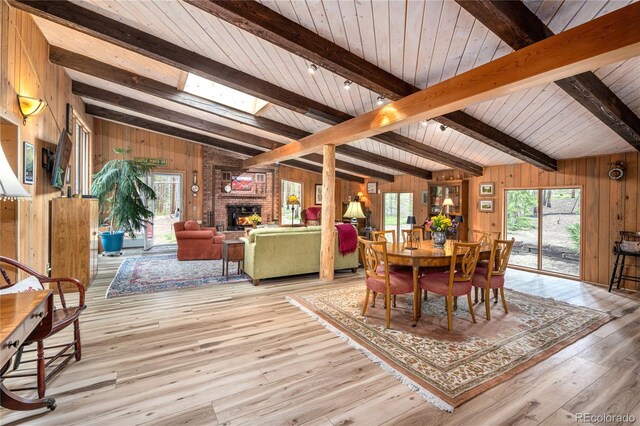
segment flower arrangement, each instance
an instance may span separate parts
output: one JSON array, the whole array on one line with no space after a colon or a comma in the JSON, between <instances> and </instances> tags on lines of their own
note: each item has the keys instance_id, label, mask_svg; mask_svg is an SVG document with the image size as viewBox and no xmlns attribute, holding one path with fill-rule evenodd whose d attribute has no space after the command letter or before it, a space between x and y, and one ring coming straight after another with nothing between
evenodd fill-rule
<instances>
[{"instance_id":1,"label":"flower arrangement","mask_svg":"<svg viewBox=\"0 0 640 426\"><path fill-rule=\"evenodd\" d=\"M256 213L252 214L254 215L249 216L247 220L254 224L255 225L259 224L262 222L262 218Z\"/></svg>"},{"instance_id":2,"label":"flower arrangement","mask_svg":"<svg viewBox=\"0 0 640 426\"><path fill-rule=\"evenodd\" d=\"M427 225L432 231L437 232L446 232L453 227L453 223L452 223L451 219L441 213L436 216L431 217L429 221L427 221Z\"/></svg>"}]
</instances>

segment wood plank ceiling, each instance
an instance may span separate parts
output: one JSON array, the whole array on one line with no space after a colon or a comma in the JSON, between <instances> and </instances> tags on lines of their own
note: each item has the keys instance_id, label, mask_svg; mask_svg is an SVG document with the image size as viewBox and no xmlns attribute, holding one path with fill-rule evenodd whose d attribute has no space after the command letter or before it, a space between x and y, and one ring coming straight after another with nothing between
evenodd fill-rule
<instances>
[{"instance_id":1,"label":"wood plank ceiling","mask_svg":"<svg viewBox=\"0 0 640 426\"><path fill-rule=\"evenodd\" d=\"M271 9L411 85L421 89L513 52L511 48L454 1L411 2L389 1L260 1ZM377 93L355 84L348 91L343 89L344 77L323 69L310 76L307 70L308 61L186 3L176 0L159 2L90 0L73 3L130 26L346 114L357 116L376 108ZM633 147L557 86L548 84L465 108L463 112L556 159L632 151ZM180 69L36 16L36 22L52 45L176 88L185 73ZM473 165L483 166L516 163L520 160L450 128L441 131L438 122L429 121L427 125L413 124L396 131L402 136L419 142L427 149L435 149ZM257 129L253 126L155 96L118 83L67 68L72 80L234 129L282 144L292 141L291 135ZM525 5L556 34L626 5L628 1L538 1L525 1ZM393 168L338 152L337 159L389 175L441 170L451 166L368 137L347 145L395 161ZM636 58L593 71L637 116L640 112L640 59ZM272 105L260 113L260 117L309 133L324 129L329 124L280 106ZM86 103L161 122L159 118L85 96ZM226 138L204 130L172 123L176 127L219 138ZM342 168L346 172L363 175L355 171ZM404 163L408 170L399 170Z\"/></svg>"}]
</instances>

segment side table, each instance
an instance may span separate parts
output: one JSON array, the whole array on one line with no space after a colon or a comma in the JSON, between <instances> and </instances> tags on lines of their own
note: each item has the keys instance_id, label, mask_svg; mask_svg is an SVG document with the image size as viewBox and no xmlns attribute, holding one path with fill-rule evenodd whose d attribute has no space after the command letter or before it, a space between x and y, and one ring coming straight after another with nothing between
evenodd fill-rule
<instances>
[{"instance_id":1,"label":"side table","mask_svg":"<svg viewBox=\"0 0 640 426\"><path fill-rule=\"evenodd\" d=\"M229 268L228 264L230 261L234 261L238 262L238 266L237 273L240 274L243 269L241 269L240 264L242 261L242 267L244 267L244 241L236 239L234 240L224 240L222 243L222 253L223 269L222 274L228 278L229 272Z\"/></svg>"}]
</instances>

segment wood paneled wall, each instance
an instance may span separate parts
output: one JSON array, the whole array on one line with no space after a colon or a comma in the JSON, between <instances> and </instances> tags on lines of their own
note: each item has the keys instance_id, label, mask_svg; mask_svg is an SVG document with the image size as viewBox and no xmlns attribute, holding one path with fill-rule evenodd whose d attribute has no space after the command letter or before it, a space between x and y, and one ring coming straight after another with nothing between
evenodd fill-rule
<instances>
[{"instance_id":1,"label":"wood paneled wall","mask_svg":"<svg viewBox=\"0 0 640 426\"><path fill-rule=\"evenodd\" d=\"M72 105L76 114L91 128L92 119L84 115L84 105L81 99L71 94L71 82L62 68L49 63L48 58L49 45L29 14L17 10L8 6L3 0L0 5L0 116L17 130L10 131L3 125L2 146L12 145L17 155L10 160L18 172L18 177L22 182L22 146L24 140L35 145L35 184L24 186L32 195L32 200L15 203L14 217L8 212L12 208L1 201L2 219L2 252L15 257L38 271L45 273L49 257L49 200L60 195L60 191L50 186L50 176L46 176L41 167L41 151L43 147L54 148L65 123L67 102ZM44 99L48 105L47 109L39 115L31 118L23 125L16 98L18 94Z\"/></svg>"},{"instance_id":2,"label":"wood paneled wall","mask_svg":"<svg viewBox=\"0 0 640 426\"><path fill-rule=\"evenodd\" d=\"M285 166L279 166L279 178L295 182L299 182L303 184L303 194L302 209L309 207L320 206L315 204L315 184L322 184L322 175L298 169ZM336 180L335 200L336 204L336 221L341 221L342 217L341 206L342 202L346 202L349 196L353 196L359 192L365 192L365 188L363 184L337 179ZM277 191L281 191L279 183L276 185Z\"/></svg>"},{"instance_id":3,"label":"wood paneled wall","mask_svg":"<svg viewBox=\"0 0 640 426\"><path fill-rule=\"evenodd\" d=\"M203 164L202 145L165 135L95 118L94 123L93 152L93 171L99 171L106 162L117 157L113 150L115 148L131 149L130 158L138 157L159 158L167 161L167 167L157 167L153 171L179 173L183 174L183 203L182 209L184 221L191 219L198 220L203 219L203 197L201 192L193 198L190 188L192 184L194 170L197 171L199 184L202 189Z\"/></svg>"},{"instance_id":4,"label":"wood paneled wall","mask_svg":"<svg viewBox=\"0 0 640 426\"><path fill-rule=\"evenodd\" d=\"M581 187L583 200L582 221L582 280L608 285L614 259L612 251L613 242L618 239L620 230L640 230L640 177L638 171L640 153L632 153L564 160L559 160L559 172L546 172L527 164L485 167L483 177L470 177L456 170L434 173L434 179L443 180L464 178L469 180L469 213L465 220L470 229L504 231L504 191L508 188L527 188L577 186ZM379 183L380 192L413 192L415 213L419 222L426 218L426 206L420 203L421 192L427 190L428 181L404 175L397 177L394 183ZM479 213L478 208L479 183L494 182L496 192L494 213ZM619 181L608 179L609 163L619 160L625 161L627 168L625 177ZM382 194L368 196L372 203L372 216L375 224L381 225ZM627 262L626 274L640 274L640 266L631 260ZM638 283L624 282L625 288L639 290Z\"/></svg>"}]
</instances>

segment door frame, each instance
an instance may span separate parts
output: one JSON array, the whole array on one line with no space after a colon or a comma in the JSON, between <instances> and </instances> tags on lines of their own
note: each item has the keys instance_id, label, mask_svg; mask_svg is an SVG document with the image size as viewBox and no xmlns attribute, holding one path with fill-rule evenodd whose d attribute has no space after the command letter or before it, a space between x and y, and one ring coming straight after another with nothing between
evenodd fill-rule
<instances>
[{"instance_id":1,"label":"door frame","mask_svg":"<svg viewBox=\"0 0 640 426\"><path fill-rule=\"evenodd\" d=\"M396 233L398 240L400 239L402 234L400 228L401 224L399 215L400 209L400 194L411 194L412 200L412 212L415 217L415 193L410 191L387 191L382 193L382 206L380 218L379 229L381 230L385 230L385 194L398 194L397 201L398 223L396 229Z\"/></svg>"},{"instance_id":2,"label":"door frame","mask_svg":"<svg viewBox=\"0 0 640 426\"><path fill-rule=\"evenodd\" d=\"M162 169L153 169L149 174L151 185L150 185L153 189L154 175L158 174L163 175L180 175L180 183L179 187L181 192L180 203L179 207L181 216L180 217L180 221L184 221L185 211L185 197L186 191L185 172L183 171ZM158 244L161 246L174 245L178 243L170 243L168 244ZM153 205L153 211L155 219L155 201L152 201ZM154 241L152 241L151 247L156 245ZM155 240L155 228L153 236Z\"/></svg>"},{"instance_id":3,"label":"door frame","mask_svg":"<svg viewBox=\"0 0 640 426\"><path fill-rule=\"evenodd\" d=\"M538 206L539 210L538 219L538 267L537 269L516 265L508 264L509 268L537 273L542 275L546 275L569 279L577 281L583 281L585 264L583 255L584 251L584 218L585 206L584 185L580 184L575 184L571 185L557 185L526 187L513 187L503 188L501 217L503 238L507 238L507 222L506 218L507 210L507 191L512 190L538 190ZM542 212L540 209L542 202L542 191L550 189L580 189L580 251L579 272L578 276L564 274L551 271L541 270L542 254L541 246L542 242Z\"/></svg>"}]
</instances>

